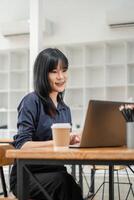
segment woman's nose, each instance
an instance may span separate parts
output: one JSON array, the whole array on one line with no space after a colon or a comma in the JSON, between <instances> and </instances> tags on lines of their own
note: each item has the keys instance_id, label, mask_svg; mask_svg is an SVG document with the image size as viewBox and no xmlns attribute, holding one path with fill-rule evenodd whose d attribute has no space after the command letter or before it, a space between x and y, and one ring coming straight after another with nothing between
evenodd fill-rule
<instances>
[{"instance_id":1,"label":"woman's nose","mask_svg":"<svg viewBox=\"0 0 134 200\"><path fill-rule=\"evenodd\" d=\"M63 72L61 71L60 70L57 74L57 78L60 79L64 78L63 77Z\"/></svg>"}]
</instances>

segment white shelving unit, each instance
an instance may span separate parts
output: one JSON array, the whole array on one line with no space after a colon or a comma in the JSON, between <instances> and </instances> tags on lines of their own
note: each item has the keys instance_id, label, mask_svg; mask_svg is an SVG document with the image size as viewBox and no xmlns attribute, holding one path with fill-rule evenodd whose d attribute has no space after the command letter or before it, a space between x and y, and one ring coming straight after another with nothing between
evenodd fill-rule
<instances>
[{"instance_id":1,"label":"white shelving unit","mask_svg":"<svg viewBox=\"0 0 134 200\"><path fill-rule=\"evenodd\" d=\"M82 127L85 113L88 103L90 99L110 100L123 101L134 100L134 40L115 40L113 41L107 41L73 45L62 46L58 48L65 53L69 60L69 79L65 95L65 101L71 108L73 120L73 127L75 128L79 126Z\"/></svg>"},{"instance_id":2,"label":"white shelving unit","mask_svg":"<svg viewBox=\"0 0 134 200\"><path fill-rule=\"evenodd\" d=\"M20 101L24 95L28 92L29 88L28 83L29 75L28 70L29 72L29 54L27 49L16 49L12 50L8 50L0 51L0 128L1 126L0 133L0 137L5 137L10 136L16 132L17 116L17 107Z\"/></svg>"},{"instance_id":3,"label":"white shelving unit","mask_svg":"<svg viewBox=\"0 0 134 200\"><path fill-rule=\"evenodd\" d=\"M65 95L65 99L66 103L70 106L72 112L73 126L74 129L79 126L82 127L84 118L86 111L87 106L90 99L111 100L123 101L134 100L134 39L132 40L120 40L96 42L89 43L64 45L56 46L58 48L68 57L69 63L69 78ZM8 127L7 131L8 130L16 131L16 122L17 114L16 109L20 100L29 90L29 54L27 49L16 49L12 50L0 51L0 120L0 126L4 125Z\"/></svg>"}]
</instances>

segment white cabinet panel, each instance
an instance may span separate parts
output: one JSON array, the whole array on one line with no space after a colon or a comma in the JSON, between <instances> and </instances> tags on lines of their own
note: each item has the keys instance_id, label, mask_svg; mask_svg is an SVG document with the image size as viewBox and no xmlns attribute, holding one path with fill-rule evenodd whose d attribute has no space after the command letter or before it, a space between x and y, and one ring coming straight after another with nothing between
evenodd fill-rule
<instances>
[{"instance_id":1,"label":"white cabinet panel","mask_svg":"<svg viewBox=\"0 0 134 200\"><path fill-rule=\"evenodd\" d=\"M15 134L16 130L17 118L17 107L21 99L28 91L29 86L28 88L29 71L28 66L29 68L28 50L26 49L16 49L12 50L8 50L0 51L0 133L4 133L4 137L8 136L8 138L11 132Z\"/></svg>"}]
</instances>

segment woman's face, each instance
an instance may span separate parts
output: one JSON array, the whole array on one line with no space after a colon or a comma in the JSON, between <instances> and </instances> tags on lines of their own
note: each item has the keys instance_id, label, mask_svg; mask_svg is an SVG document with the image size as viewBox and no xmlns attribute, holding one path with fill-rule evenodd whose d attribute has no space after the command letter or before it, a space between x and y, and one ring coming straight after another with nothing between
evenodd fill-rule
<instances>
[{"instance_id":1,"label":"woman's face","mask_svg":"<svg viewBox=\"0 0 134 200\"><path fill-rule=\"evenodd\" d=\"M49 83L51 87L52 92L58 92L56 93L63 92L65 90L67 79L67 69L62 68L61 64L63 64L59 61L56 69L55 69L48 73L48 77Z\"/></svg>"}]
</instances>

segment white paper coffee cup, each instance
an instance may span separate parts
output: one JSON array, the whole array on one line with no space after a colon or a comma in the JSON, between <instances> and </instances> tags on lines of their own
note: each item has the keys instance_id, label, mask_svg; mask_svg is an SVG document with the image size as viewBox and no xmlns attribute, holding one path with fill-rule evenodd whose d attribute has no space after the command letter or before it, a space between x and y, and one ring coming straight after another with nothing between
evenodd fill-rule
<instances>
[{"instance_id":1,"label":"white paper coffee cup","mask_svg":"<svg viewBox=\"0 0 134 200\"><path fill-rule=\"evenodd\" d=\"M71 125L68 123L56 123L51 126L52 130L53 142L55 148L67 148L69 147L70 139L70 133Z\"/></svg>"}]
</instances>

